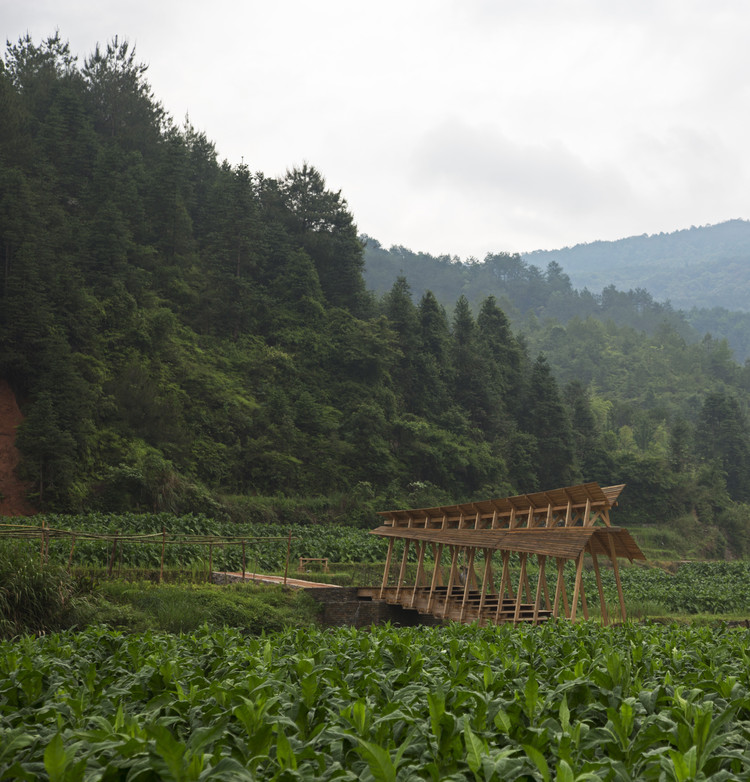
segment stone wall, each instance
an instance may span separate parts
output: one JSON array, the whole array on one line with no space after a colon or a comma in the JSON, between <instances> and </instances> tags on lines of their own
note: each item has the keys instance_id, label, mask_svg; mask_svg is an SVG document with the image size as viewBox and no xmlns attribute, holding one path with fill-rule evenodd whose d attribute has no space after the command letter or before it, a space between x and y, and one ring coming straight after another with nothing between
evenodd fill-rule
<instances>
[{"instance_id":1,"label":"stone wall","mask_svg":"<svg viewBox=\"0 0 750 782\"><path fill-rule=\"evenodd\" d=\"M358 598L356 586L347 588L317 588L304 590L313 598L323 604L323 609L320 616L321 623L330 626L347 626L362 627L389 622L397 626L431 625L442 624L441 620L429 615L422 615L415 611L381 601Z\"/></svg>"}]
</instances>

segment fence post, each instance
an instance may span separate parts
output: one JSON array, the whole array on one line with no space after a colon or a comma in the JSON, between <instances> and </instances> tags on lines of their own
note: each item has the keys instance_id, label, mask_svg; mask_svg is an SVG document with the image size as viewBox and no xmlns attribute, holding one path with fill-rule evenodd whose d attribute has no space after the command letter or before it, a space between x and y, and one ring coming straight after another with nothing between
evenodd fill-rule
<instances>
[{"instance_id":1,"label":"fence post","mask_svg":"<svg viewBox=\"0 0 750 782\"><path fill-rule=\"evenodd\" d=\"M290 528L287 543L287 551L285 567L284 579L283 583L285 587L287 584L287 580L289 565L291 545L292 532Z\"/></svg>"},{"instance_id":2,"label":"fence post","mask_svg":"<svg viewBox=\"0 0 750 782\"><path fill-rule=\"evenodd\" d=\"M116 555L117 545L120 530L117 530L113 542L113 546L108 569L108 578L111 578L115 559Z\"/></svg>"},{"instance_id":3,"label":"fence post","mask_svg":"<svg viewBox=\"0 0 750 782\"><path fill-rule=\"evenodd\" d=\"M72 561L74 549L75 548L76 538L75 534L73 534L69 556L68 567L68 573L71 574L72 565Z\"/></svg>"}]
</instances>

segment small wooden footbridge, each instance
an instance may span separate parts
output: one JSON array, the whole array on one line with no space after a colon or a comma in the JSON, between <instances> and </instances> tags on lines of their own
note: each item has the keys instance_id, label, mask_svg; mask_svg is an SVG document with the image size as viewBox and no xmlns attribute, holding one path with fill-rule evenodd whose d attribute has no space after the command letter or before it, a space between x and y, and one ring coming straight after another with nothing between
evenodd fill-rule
<instances>
[{"instance_id":1,"label":"small wooden footbridge","mask_svg":"<svg viewBox=\"0 0 750 782\"><path fill-rule=\"evenodd\" d=\"M540 623L552 617L575 621L581 614L588 619L589 613L583 578L584 565L589 562L595 576L602 622L610 622L601 575L601 560L613 570L618 596L618 613L624 622L626 615L618 559L645 560L645 556L627 530L610 525L610 511L616 504L625 484L603 488L595 482L548 491L443 507L387 511L379 513L386 522L371 533L388 538L389 542L381 587L359 589L359 598L381 600L440 618L481 625L511 623Z\"/></svg>"}]
</instances>

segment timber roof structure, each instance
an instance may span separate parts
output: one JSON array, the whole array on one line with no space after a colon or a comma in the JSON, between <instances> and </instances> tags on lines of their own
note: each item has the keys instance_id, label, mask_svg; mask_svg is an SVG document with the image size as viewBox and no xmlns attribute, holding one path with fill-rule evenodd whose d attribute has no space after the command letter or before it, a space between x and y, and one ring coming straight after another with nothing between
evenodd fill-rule
<instances>
[{"instance_id":1,"label":"timber roof structure","mask_svg":"<svg viewBox=\"0 0 750 782\"><path fill-rule=\"evenodd\" d=\"M601 487L595 482L580 485L497 499L429 508L382 511L384 524L371 532L390 540L381 589L360 590L363 597L382 599L444 618L487 623L538 621L563 615L575 622L579 599L585 619L589 613L582 577L584 558L588 556L595 572L602 620L608 622L607 603L602 585L599 556L608 560L614 572L621 617L625 620L625 609L617 559L646 560L644 555L628 531L610 524L610 511L616 504L625 485ZM569 603L566 582L566 562L576 566L572 599ZM401 564L392 587L395 544L402 544ZM554 601L550 599L551 586L546 576L548 560L556 570ZM529 563L536 559L537 584L533 596L529 579ZM408 564L411 545L418 563L412 577ZM499 554L501 574L497 585L492 560ZM482 562L481 584L474 567ZM445 574L444 555L451 562Z\"/></svg>"}]
</instances>

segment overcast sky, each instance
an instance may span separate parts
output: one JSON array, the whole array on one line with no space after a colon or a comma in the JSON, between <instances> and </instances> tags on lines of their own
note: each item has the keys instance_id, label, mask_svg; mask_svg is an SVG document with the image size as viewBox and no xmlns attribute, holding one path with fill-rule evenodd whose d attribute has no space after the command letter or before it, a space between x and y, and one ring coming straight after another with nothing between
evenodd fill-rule
<instances>
[{"instance_id":1,"label":"overcast sky","mask_svg":"<svg viewBox=\"0 0 750 782\"><path fill-rule=\"evenodd\" d=\"M275 177L304 162L314 165L348 201L359 229L387 245L400 244L417 251L483 258L487 252L544 249L750 217L750 2L741 0L322 0L0 0L0 33L12 43L28 31L37 43L58 30L81 60L116 34L134 44L157 98L178 122L186 116L216 144L220 158Z\"/></svg>"}]
</instances>

